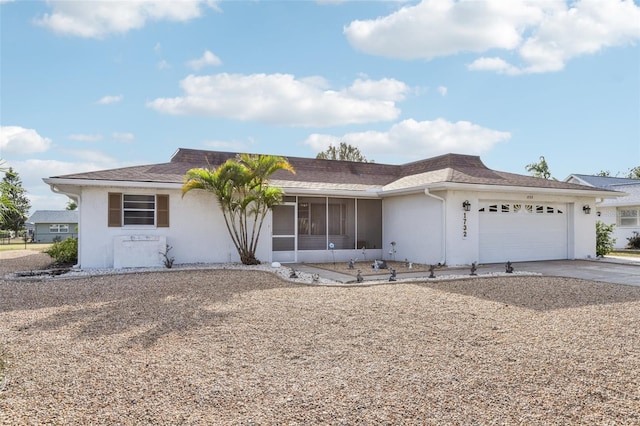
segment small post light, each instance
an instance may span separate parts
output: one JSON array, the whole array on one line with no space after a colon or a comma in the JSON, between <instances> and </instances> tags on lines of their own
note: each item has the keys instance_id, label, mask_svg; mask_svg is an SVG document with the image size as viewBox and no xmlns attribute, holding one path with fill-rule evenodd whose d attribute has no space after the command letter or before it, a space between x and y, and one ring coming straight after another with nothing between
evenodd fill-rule
<instances>
[{"instance_id":1,"label":"small post light","mask_svg":"<svg viewBox=\"0 0 640 426\"><path fill-rule=\"evenodd\" d=\"M470 210L471 203L467 200L465 200L462 204L463 210L467 212L471 211Z\"/></svg>"},{"instance_id":2,"label":"small post light","mask_svg":"<svg viewBox=\"0 0 640 426\"><path fill-rule=\"evenodd\" d=\"M584 213L586 214L590 214L591 212L591 207L588 205L584 205L583 208Z\"/></svg>"}]
</instances>

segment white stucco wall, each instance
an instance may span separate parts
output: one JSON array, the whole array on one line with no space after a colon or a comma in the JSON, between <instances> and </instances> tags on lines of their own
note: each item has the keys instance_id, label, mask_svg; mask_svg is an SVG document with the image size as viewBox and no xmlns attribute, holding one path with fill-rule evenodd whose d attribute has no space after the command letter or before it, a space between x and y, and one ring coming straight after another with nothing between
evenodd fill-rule
<instances>
[{"instance_id":1,"label":"white stucco wall","mask_svg":"<svg viewBox=\"0 0 640 426\"><path fill-rule=\"evenodd\" d=\"M228 234L221 212L213 195L203 191L191 191L183 197L179 188L162 189L140 188L83 188L80 200L79 265L86 268L109 268L114 266L114 242L120 237L139 237L142 242L147 237L162 237L172 248L169 255L175 258L175 263L212 263L239 262L238 254ZM432 194L446 199L443 217L443 203L421 192L408 195L392 196L382 199L383 248L378 251L368 250L366 259L380 258L428 264L468 265L479 260L479 219L478 208L481 200L518 201L524 203L556 203L565 204L569 231L567 236L568 258L584 258L595 257L595 219L607 220L607 216L596 217L595 198L552 195L537 192L527 193L481 191L477 192L448 190ZM112 229L107 226L107 192L121 192L131 194L169 194L170 212L170 226L166 228L126 226ZM262 230L257 256L263 262L271 262L271 218L269 214ZM332 252L324 251L299 253L298 261L333 261ZM350 258L361 257L360 250L335 251L336 261L346 261ZM465 214L461 203L467 199L471 204L471 210ZM626 236L618 235L617 247L626 245ZM593 208L590 216L583 213L582 206L588 204ZM389 254L392 240L396 242L395 255ZM150 254L145 252L140 258L149 264ZM610 220L615 221L615 211ZM446 245L442 245L446 236Z\"/></svg>"},{"instance_id":2,"label":"white stucco wall","mask_svg":"<svg viewBox=\"0 0 640 426\"><path fill-rule=\"evenodd\" d=\"M394 258L389 253L392 241L396 242L395 260L402 261L406 259L412 262L426 264L438 264L443 260L442 243L442 203L436 199L428 197L423 193L391 197L383 199L383 246L382 255L386 261Z\"/></svg>"},{"instance_id":3,"label":"white stucco wall","mask_svg":"<svg viewBox=\"0 0 640 426\"><path fill-rule=\"evenodd\" d=\"M478 209L481 202L490 200L497 201L520 202L524 204L543 204L547 203L558 204L566 204L568 234L567 239L567 259L595 258L595 230L595 198L558 196L549 194L535 193L528 194L524 193L494 192L489 191L479 192L457 191L448 191L444 196L446 200L446 213L447 264L451 266L460 265L468 265L480 259L479 249L480 245L480 220ZM466 199L472 204L470 210L466 215L466 222L462 204ZM592 209L591 215L586 215L581 208L585 205L590 205ZM465 237L464 232L465 223L467 228Z\"/></svg>"},{"instance_id":4,"label":"white stucco wall","mask_svg":"<svg viewBox=\"0 0 640 426\"><path fill-rule=\"evenodd\" d=\"M446 263L451 266L460 265L469 265L474 262L478 262L479 236L478 197L477 193L473 193L462 191L449 191L441 195L446 199L446 238L447 242L446 253ZM471 205L470 211L465 213L462 207L463 201L469 201Z\"/></svg>"},{"instance_id":5,"label":"white stucco wall","mask_svg":"<svg viewBox=\"0 0 640 426\"><path fill-rule=\"evenodd\" d=\"M617 249L625 249L629 241L626 239L632 237L634 231L640 233L640 227L622 227L615 225L612 235L616 240L613 247ZM617 224L617 211L616 207L597 207L600 214L600 216L596 218L607 225L613 224Z\"/></svg>"},{"instance_id":6,"label":"white stucco wall","mask_svg":"<svg viewBox=\"0 0 640 426\"><path fill-rule=\"evenodd\" d=\"M596 222L597 218L595 206L596 198L575 198L574 202L570 211L573 216L573 229L569 228L570 238L569 250L573 248L573 252L570 251L570 258L575 259L596 258ZM589 205L591 208L591 213L587 215L583 210L583 205ZM573 237L573 245L571 243L571 237ZM573 236L571 234L573 231Z\"/></svg>"},{"instance_id":7,"label":"white stucco wall","mask_svg":"<svg viewBox=\"0 0 640 426\"><path fill-rule=\"evenodd\" d=\"M86 268L109 268L114 266L114 241L119 237L128 236L160 236L166 238L166 243L172 247L169 255L175 258L175 263L207 263L238 262L239 257L226 228L221 212L213 195L203 191L191 191L183 197L179 189L113 188L83 188L80 205L79 260L80 266ZM131 194L169 194L170 216L170 226L165 228L138 226L107 227L107 196L108 192L119 192ZM269 239L266 231L261 239L257 258L269 261L268 245L264 241ZM136 263L132 261L128 265Z\"/></svg>"}]
</instances>

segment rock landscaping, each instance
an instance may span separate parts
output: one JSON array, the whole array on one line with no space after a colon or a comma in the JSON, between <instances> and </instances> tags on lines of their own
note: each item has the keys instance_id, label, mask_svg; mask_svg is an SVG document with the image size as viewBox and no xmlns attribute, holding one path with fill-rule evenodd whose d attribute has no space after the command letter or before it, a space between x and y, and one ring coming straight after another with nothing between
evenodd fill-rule
<instances>
[{"instance_id":1,"label":"rock landscaping","mask_svg":"<svg viewBox=\"0 0 640 426\"><path fill-rule=\"evenodd\" d=\"M195 424L300 424L370 425L477 424L640 424L640 288L539 275L383 283L371 286L329 286L289 281L283 274L256 269L200 268L113 274L95 274L19 279L6 278L11 272L46 269L51 260L44 254L0 259L0 301L0 346L9 354L5 382L0 392L0 424Z\"/></svg>"}]
</instances>

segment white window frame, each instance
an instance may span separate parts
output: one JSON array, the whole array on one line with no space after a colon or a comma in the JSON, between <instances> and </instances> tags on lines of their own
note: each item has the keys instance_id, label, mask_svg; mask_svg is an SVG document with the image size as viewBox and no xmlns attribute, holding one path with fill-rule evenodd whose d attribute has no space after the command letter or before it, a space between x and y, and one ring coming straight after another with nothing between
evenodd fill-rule
<instances>
[{"instance_id":1,"label":"white window frame","mask_svg":"<svg viewBox=\"0 0 640 426\"><path fill-rule=\"evenodd\" d=\"M636 207L618 207L617 210L617 226L622 227L636 227L640 226L640 208Z\"/></svg>"},{"instance_id":2,"label":"white window frame","mask_svg":"<svg viewBox=\"0 0 640 426\"><path fill-rule=\"evenodd\" d=\"M69 233L69 225L67 224L50 224L49 227L49 232L52 233Z\"/></svg>"},{"instance_id":3,"label":"white window frame","mask_svg":"<svg viewBox=\"0 0 640 426\"><path fill-rule=\"evenodd\" d=\"M125 227L155 227L157 220L157 200L155 194L122 194L122 225ZM149 220L149 223L133 223L131 222L137 218L139 220ZM144 214L146 212L152 212L152 217L136 216L136 214ZM139 205L133 206L133 204L141 204ZM142 206L147 203L147 207ZM133 199L138 197L138 200Z\"/></svg>"}]
</instances>

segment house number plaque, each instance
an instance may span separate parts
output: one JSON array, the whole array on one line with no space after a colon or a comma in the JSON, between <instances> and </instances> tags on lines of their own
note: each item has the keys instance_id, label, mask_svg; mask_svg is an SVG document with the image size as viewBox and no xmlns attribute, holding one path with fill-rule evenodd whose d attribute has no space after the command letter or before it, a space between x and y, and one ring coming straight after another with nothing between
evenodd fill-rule
<instances>
[{"instance_id":1,"label":"house number plaque","mask_svg":"<svg viewBox=\"0 0 640 426\"><path fill-rule=\"evenodd\" d=\"M463 238L466 238L467 236L467 211L463 212Z\"/></svg>"}]
</instances>

